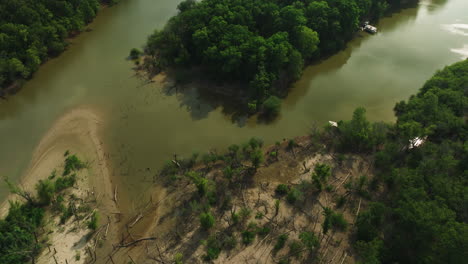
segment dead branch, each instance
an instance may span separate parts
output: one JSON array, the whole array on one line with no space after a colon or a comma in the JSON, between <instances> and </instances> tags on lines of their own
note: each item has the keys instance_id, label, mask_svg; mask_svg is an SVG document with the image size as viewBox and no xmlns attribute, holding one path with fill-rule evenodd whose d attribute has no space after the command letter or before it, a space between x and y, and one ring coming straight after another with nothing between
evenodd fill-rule
<instances>
[{"instance_id":1,"label":"dead branch","mask_svg":"<svg viewBox=\"0 0 468 264\"><path fill-rule=\"evenodd\" d=\"M114 191L113 201L116 203L117 203L117 186L116 184Z\"/></svg>"},{"instance_id":2,"label":"dead branch","mask_svg":"<svg viewBox=\"0 0 468 264\"><path fill-rule=\"evenodd\" d=\"M129 226L130 228L132 227L139 221L143 218L143 216L140 212L139 214L136 218Z\"/></svg>"},{"instance_id":3,"label":"dead branch","mask_svg":"<svg viewBox=\"0 0 468 264\"><path fill-rule=\"evenodd\" d=\"M124 248L132 246L140 242L150 240L155 240L158 238L154 237L148 237L144 238L138 239L136 240L125 244L121 244L117 246L120 248Z\"/></svg>"}]
</instances>

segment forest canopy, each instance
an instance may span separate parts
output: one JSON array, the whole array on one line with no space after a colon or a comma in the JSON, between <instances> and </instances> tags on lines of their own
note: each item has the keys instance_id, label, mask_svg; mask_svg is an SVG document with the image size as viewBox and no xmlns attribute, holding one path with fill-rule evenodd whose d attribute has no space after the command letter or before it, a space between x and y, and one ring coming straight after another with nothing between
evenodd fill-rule
<instances>
[{"instance_id":1,"label":"forest canopy","mask_svg":"<svg viewBox=\"0 0 468 264\"><path fill-rule=\"evenodd\" d=\"M30 78L34 72L38 69L39 65L49 57L56 56L65 50L67 44L66 39L71 33L81 31L85 25L92 21L98 11L100 2L110 4L116 2L116 0L0 0L0 91L18 80Z\"/></svg>"},{"instance_id":2,"label":"forest canopy","mask_svg":"<svg viewBox=\"0 0 468 264\"><path fill-rule=\"evenodd\" d=\"M397 122L390 131L384 149L376 153L375 163L378 177L384 181L387 189L385 196L381 201L373 204L369 210L360 214L357 220L357 247L365 263L464 263L468 257L468 146L468 127L466 122L468 114L468 59L448 67L438 72L426 82L417 95L413 96L406 102L400 102L395 107ZM425 143L417 148L408 148L409 140L416 137L425 138Z\"/></svg>"},{"instance_id":3,"label":"forest canopy","mask_svg":"<svg viewBox=\"0 0 468 264\"><path fill-rule=\"evenodd\" d=\"M186 0L178 5L179 13L170 19L162 30L156 30L147 41L146 52L149 57L145 64L148 69L156 72L164 69L199 66L214 80L239 82L248 88L242 90L251 101L262 102L270 96L279 94L289 84L301 76L303 67L308 62L321 56L331 54L343 48L357 30L363 20L376 20L390 7L398 5L402 2L415 1L387 0L305 0L298 1L288 0Z\"/></svg>"}]
</instances>

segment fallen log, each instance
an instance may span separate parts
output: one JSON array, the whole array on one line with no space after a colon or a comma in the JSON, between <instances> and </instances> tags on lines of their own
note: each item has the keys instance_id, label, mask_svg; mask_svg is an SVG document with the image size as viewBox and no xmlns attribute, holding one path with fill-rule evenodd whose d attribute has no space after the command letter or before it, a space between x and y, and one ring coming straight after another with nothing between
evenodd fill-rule
<instances>
[{"instance_id":1,"label":"fallen log","mask_svg":"<svg viewBox=\"0 0 468 264\"><path fill-rule=\"evenodd\" d=\"M143 241L154 240L158 239L155 237L146 237L148 238L144 238L138 239L134 241L124 244L121 244L117 247L124 248L129 247Z\"/></svg>"}]
</instances>

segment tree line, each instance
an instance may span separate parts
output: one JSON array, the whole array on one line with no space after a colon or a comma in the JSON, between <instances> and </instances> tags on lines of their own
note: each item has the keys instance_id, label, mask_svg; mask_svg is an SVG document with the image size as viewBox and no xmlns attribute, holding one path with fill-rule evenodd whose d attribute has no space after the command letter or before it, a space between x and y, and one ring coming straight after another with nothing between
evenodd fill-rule
<instances>
[{"instance_id":1,"label":"tree line","mask_svg":"<svg viewBox=\"0 0 468 264\"><path fill-rule=\"evenodd\" d=\"M241 82L240 91L249 98L249 109L260 109L263 102L271 96L280 95L289 84L301 76L304 65L323 56L331 54L343 48L352 37L364 20L377 20L390 7L397 7L403 2L417 2L412 0L303 0L206 0L200 1L186 0L178 5L178 14L170 19L162 30L156 30L148 39L145 50L150 59L146 60L145 66L152 71L158 71L170 68L187 68L199 65L209 77L215 80Z\"/></svg>"},{"instance_id":2,"label":"tree line","mask_svg":"<svg viewBox=\"0 0 468 264\"><path fill-rule=\"evenodd\" d=\"M16 82L30 78L32 75L47 58L59 55L66 48L67 44L66 38L72 33L81 31L96 15L100 3L112 4L117 0L0 0L0 95L2 94L2 90Z\"/></svg>"},{"instance_id":3,"label":"tree line","mask_svg":"<svg viewBox=\"0 0 468 264\"><path fill-rule=\"evenodd\" d=\"M394 109L398 121L393 125L369 122L364 118L365 110L361 108L356 110L352 120L339 123L338 128L328 127L334 149L346 152L362 152L370 154L374 157L376 179L381 182L384 194L371 202L370 208L359 215L356 223L355 246L362 259L362 263L464 263L468 257L468 130L467 120L468 112L468 59L440 70L422 86L419 92L408 100L397 103ZM415 146L412 142L417 138L425 141L421 146Z\"/></svg>"}]
</instances>

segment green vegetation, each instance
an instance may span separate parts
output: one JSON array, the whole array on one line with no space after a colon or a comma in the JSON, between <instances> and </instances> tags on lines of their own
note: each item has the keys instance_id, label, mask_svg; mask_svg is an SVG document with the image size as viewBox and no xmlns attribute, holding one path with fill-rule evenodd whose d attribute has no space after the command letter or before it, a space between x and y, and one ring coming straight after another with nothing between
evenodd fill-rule
<instances>
[{"instance_id":1,"label":"green vegetation","mask_svg":"<svg viewBox=\"0 0 468 264\"><path fill-rule=\"evenodd\" d=\"M467 195L468 148L467 143L468 128L466 123L468 110L468 60L453 65L438 72L423 86L419 93L405 102L398 103L395 108L397 124L370 123L366 118L364 109L358 107L350 121L340 121L337 128L329 126L313 135L310 140L326 143L326 149L310 144L298 144L293 140L275 146L274 150L279 151L282 144L292 157L326 152L336 154L337 161L333 170L329 165L318 163L311 174L310 180L294 181L269 187L271 200L263 200L261 191L254 199L248 189L256 177L251 153L261 152L262 141L255 138L240 146L232 145L225 154L211 155L206 167L184 167L167 169L163 172L181 175L195 175L208 181L208 192L216 193L217 200L235 201L220 209L220 201L213 205L206 195L202 196L195 191L191 199L197 200L202 210L212 212L213 220L226 219L228 223L224 228L221 224L209 232L219 234L218 242L212 244L208 259L212 259L225 249L223 236L240 237L244 245L251 245L257 235L274 242L273 253L282 255L274 259L279 263L287 263L295 258L299 261L315 261L322 242L338 244L342 242L333 238L336 232L354 232L345 236L353 239L347 241L355 247L360 263L463 263L468 256ZM287 217L294 223L295 215L310 209L309 205L322 206L323 211L322 234L318 238L314 233L303 230L299 233L281 227L283 216L279 214L280 200L273 200L275 196L291 204L286 206ZM425 143L417 147L412 147L409 141L415 137L423 138ZM358 169L361 174L353 175L342 171L350 166ZM273 210L263 214L262 205ZM192 177L187 177L185 184L189 184ZM266 165L278 160L268 159ZM320 193L324 188L330 193ZM260 184L260 188L269 188Z\"/></svg>"},{"instance_id":2,"label":"green vegetation","mask_svg":"<svg viewBox=\"0 0 468 264\"><path fill-rule=\"evenodd\" d=\"M98 225L99 217L98 213L95 210L92 214L90 219L87 225L89 229L94 230L96 230Z\"/></svg>"},{"instance_id":3,"label":"green vegetation","mask_svg":"<svg viewBox=\"0 0 468 264\"><path fill-rule=\"evenodd\" d=\"M140 55L141 57L142 51L138 50L140 49L134 48L132 49L131 49L129 57L131 59L137 59Z\"/></svg>"},{"instance_id":4,"label":"green vegetation","mask_svg":"<svg viewBox=\"0 0 468 264\"><path fill-rule=\"evenodd\" d=\"M208 212L206 213L202 213L200 216L200 223L203 229L207 230L214 226L215 220L212 214Z\"/></svg>"},{"instance_id":5,"label":"green vegetation","mask_svg":"<svg viewBox=\"0 0 468 264\"><path fill-rule=\"evenodd\" d=\"M69 155L71 156L67 156L65 162L65 166L63 174L65 176L71 173L72 171L76 171L81 169L85 167L85 164L81 161L74 155Z\"/></svg>"},{"instance_id":6,"label":"green vegetation","mask_svg":"<svg viewBox=\"0 0 468 264\"><path fill-rule=\"evenodd\" d=\"M388 135L389 139L383 150L375 153L378 178L386 184L388 191L380 202L372 204L367 211L361 213L357 221L357 248L363 260L368 263L464 263L468 257L468 217L466 209L468 202L467 190L468 152L467 142L468 128L466 121L468 106L468 59L448 67L438 72L426 82L417 95L412 97L406 102L400 102L394 107L398 120ZM408 149L410 139L427 136L426 142L420 147Z\"/></svg>"},{"instance_id":7,"label":"green vegetation","mask_svg":"<svg viewBox=\"0 0 468 264\"><path fill-rule=\"evenodd\" d=\"M275 190L275 193L281 196L282 196L286 195L289 191L289 187L285 184L279 184Z\"/></svg>"},{"instance_id":8,"label":"green vegetation","mask_svg":"<svg viewBox=\"0 0 468 264\"><path fill-rule=\"evenodd\" d=\"M39 181L35 187L36 191L36 196L22 189L8 181L8 179L5 180L9 187L12 193L16 194L25 199L25 203L17 202L10 202L10 208L8 214L5 219L0 220L0 263L18 264L30 262L35 263L34 259L47 244L43 231L46 220L44 218L45 213L49 207L61 213L60 219L62 224L72 216L75 208L73 202L67 207L63 204L64 198L62 191L69 187L73 186L76 180L76 175L56 177L55 169L47 179ZM69 164L70 170L78 170L83 167L76 164L83 164L74 154L72 159L66 159L65 164L65 168ZM96 213L91 216L92 228L95 229L97 224L97 215ZM87 211L85 207L77 211Z\"/></svg>"},{"instance_id":9,"label":"green vegetation","mask_svg":"<svg viewBox=\"0 0 468 264\"><path fill-rule=\"evenodd\" d=\"M305 231L307 232L302 232L299 236L299 238L305 247L309 249L310 250L316 249L319 245L319 241L317 237L316 237L314 233Z\"/></svg>"},{"instance_id":10,"label":"green vegetation","mask_svg":"<svg viewBox=\"0 0 468 264\"><path fill-rule=\"evenodd\" d=\"M280 101L275 95L282 94L289 84L301 76L304 64L342 49L359 28L359 24L365 20L376 20L389 8L400 5L400 0L369 0L365 1L351 0L308 1L272 0L236 0L232 1L216 0L185 0L177 6L179 13L170 19L164 29L155 31L148 39L145 50L148 57L144 66L151 71L160 71L169 68L183 69L198 66L211 78L220 81L237 81L243 84L240 93L247 94L249 99L245 106L252 112L262 109L268 114L275 114L279 111Z\"/></svg>"},{"instance_id":11,"label":"green vegetation","mask_svg":"<svg viewBox=\"0 0 468 264\"><path fill-rule=\"evenodd\" d=\"M331 208L326 207L322 209L324 210L323 214L325 215L325 219L323 225L322 224L323 232L325 235L328 231L328 230L332 228L335 229L342 231L346 231L348 227L348 223L347 222L344 218L342 213L338 213L333 211Z\"/></svg>"},{"instance_id":12,"label":"green vegetation","mask_svg":"<svg viewBox=\"0 0 468 264\"><path fill-rule=\"evenodd\" d=\"M321 191L331 173L331 169L328 165L324 164L317 164L314 169L314 171L312 174L312 182L314 186L315 186L317 190Z\"/></svg>"},{"instance_id":13,"label":"green vegetation","mask_svg":"<svg viewBox=\"0 0 468 264\"><path fill-rule=\"evenodd\" d=\"M113 3L117 0L83 0L79 1L75 0L15 0L9 1L5 0L0 2L0 94L2 94L2 90L15 82L30 78L32 75L47 58L58 55L65 50L67 43L66 39L75 33L84 29L85 25L92 21L98 11L100 2L107 3Z\"/></svg>"},{"instance_id":14,"label":"green vegetation","mask_svg":"<svg viewBox=\"0 0 468 264\"><path fill-rule=\"evenodd\" d=\"M265 100L263 104L264 112L266 115L271 116L275 116L279 114L281 106L281 101L278 97L274 96L270 96L269 98Z\"/></svg>"},{"instance_id":15,"label":"green vegetation","mask_svg":"<svg viewBox=\"0 0 468 264\"><path fill-rule=\"evenodd\" d=\"M278 251L284 247L288 238L288 235L286 234L281 234L278 238L276 243L273 250Z\"/></svg>"}]
</instances>

